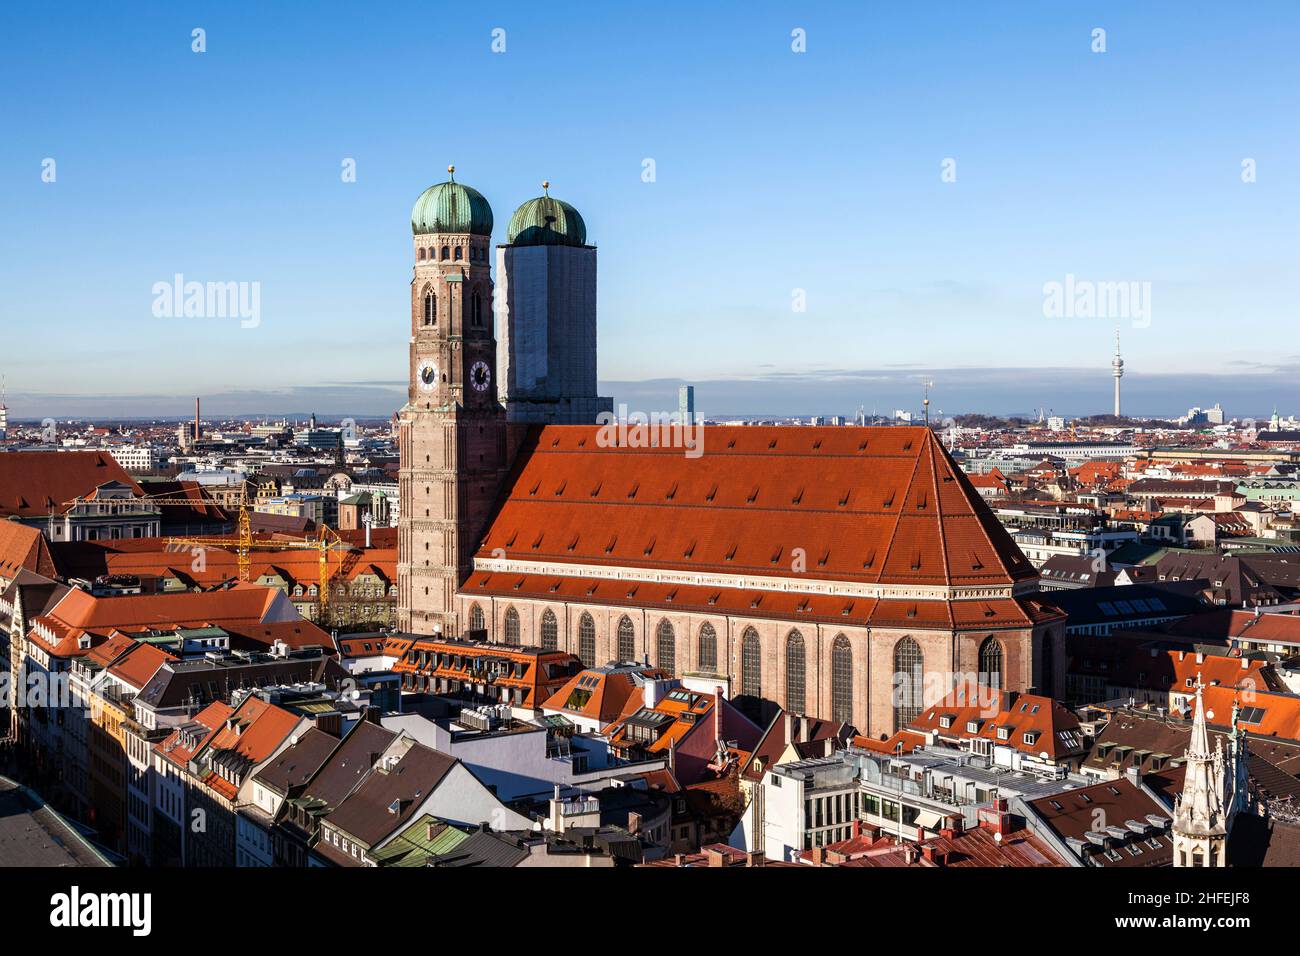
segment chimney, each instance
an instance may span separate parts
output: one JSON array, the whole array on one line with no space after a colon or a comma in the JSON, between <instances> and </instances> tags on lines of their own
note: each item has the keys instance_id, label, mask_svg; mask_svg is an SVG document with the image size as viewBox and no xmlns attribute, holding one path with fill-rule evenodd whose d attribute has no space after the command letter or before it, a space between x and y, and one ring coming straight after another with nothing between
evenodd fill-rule
<instances>
[{"instance_id":1,"label":"chimney","mask_svg":"<svg viewBox=\"0 0 1300 956\"><path fill-rule=\"evenodd\" d=\"M748 854L747 859L747 865L751 867L759 867L767 865L765 855L762 851L756 851Z\"/></svg>"},{"instance_id":2,"label":"chimney","mask_svg":"<svg viewBox=\"0 0 1300 956\"><path fill-rule=\"evenodd\" d=\"M814 847L811 852L811 858L813 866L825 866L825 847Z\"/></svg>"},{"instance_id":3,"label":"chimney","mask_svg":"<svg viewBox=\"0 0 1300 956\"><path fill-rule=\"evenodd\" d=\"M715 685L713 712L714 737L715 741L723 741L722 715L723 699L723 688L719 685Z\"/></svg>"},{"instance_id":4,"label":"chimney","mask_svg":"<svg viewBox=\"0 0 1300 956\"><path fill-rule=\"evenodd\" d=\"M719 850L715 848L708 848L705 852L708 865L710 868L717 867L726 867L726 859L723 853Z\"/></svg>"},{"instance_id":5,"label":"chimney","mask_svg":"<svg viewBox=\"0 0 1300 956\"><path fill-rule=\"evenodd\" d=\"M810 741L810 718L806 715L801 715L800 720L800 740L805 743Z\"/></svg>"},{"instance_id":6,"label":"chimney","mask_svg":"<svg viewBox=\"0 0 1300 956\"><path fill-rule=\"evenodd\" d=\"M426 839L432 842L437 834L437 823L431 819L426 825Z\"/></svg>"},{"instance_id":7,"label":"chimney","mask_svg":"<svg viewBox=\"0 0 1300 956\"><path fill-rule=\"evenodd\" d=\"M630 834L635 835L639 834L642 823L642 819L639 813L633 811L628 813L627 824L627 828Z\"/></svg>"},{"instance_id":8,"label":"chimney","mask_svg":"<svg viewBox=\"0 0 1300 956\"><path fill-rule=\"evenodd\" d=\"M861 837L862 830L861 819L854 819L852 822L852 838L857 839Z\"/></svg>"},{"instance_id":9,"label":"chimney","mask_svg":"<svg viewBox=\"0 0 1300 956\"><path fill-rule=\"evenodd\" d=\"M1124 773L1127 780L1135 787L1140 787L1143 777L1139 763L1133 762L1126 767Z\"/></svg>"}]
</instances>

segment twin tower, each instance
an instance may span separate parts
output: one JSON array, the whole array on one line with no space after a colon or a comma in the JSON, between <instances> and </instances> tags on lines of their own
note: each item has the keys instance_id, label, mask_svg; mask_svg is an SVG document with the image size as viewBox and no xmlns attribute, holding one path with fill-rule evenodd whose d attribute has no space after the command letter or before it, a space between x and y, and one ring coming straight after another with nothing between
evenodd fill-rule
<instances>
[{"instance_id":1,"label":"twin tower","mask_svg":"<svg viewBox=\"0 0 1300 956\"><path fill-rule=\"evenodd\" d=\"M587 244L585 223L573 206L544 194L521 205L510 219L505 244L496 247L497 283L494 291L491 269L493 213L481 193L454 180L454 166L449 180L426 189L415 202L411 218L414 251L408 401L400 411L399 627L410 633L460 635L456 611L456 592L471 570L473 555L527 424L594 424L602 411L612 411L612 400L596 395L596 248Z\"/></svg>"}]
</instances>

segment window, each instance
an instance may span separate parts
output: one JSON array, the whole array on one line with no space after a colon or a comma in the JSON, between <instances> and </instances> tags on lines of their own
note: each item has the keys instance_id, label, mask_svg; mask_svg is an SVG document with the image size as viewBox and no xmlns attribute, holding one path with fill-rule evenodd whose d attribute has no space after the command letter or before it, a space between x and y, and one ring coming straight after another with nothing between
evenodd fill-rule
<instances>
[{"instance_id":1,"label":"window","mask_svg":"<svg viewBox=\"0 0 1300 956\"><path fill-rule=\"evenodd\" d=\"M902 729L916 719L922 709L923 697L923 656L919 645L909 636L897 641L893 653L894 731Z\"/></svg>"},{"instance_id":2,"label":"window","mask_svg":"<svg viewBox=\"0 0 1300 956\"><path fill-rule=\"evenodd\" d=\"M449 246L443 245L441 251L441 257L444 261L448 259L450 250Z\"/></svg>"},{"instance_id":3,"label":"window","mask_svg":"<svg viewBox=\"0 0 1300 956\"><path fill-rule=\"evenodd\" d=\"M757 697L761 695L761 644L758 634L752 627L748 627L743 634L741 652L741 694Z\"/></svg>"},{"instance_id":4,"label":"window","mask_svg":"<svg viewBox=\"0 0 1300 956\"><path fill-rule=\"evenodd\" d=\"M620 661L628 662L637 660L636 656L634 627L630 618L625 615L619 620L617 635L617 654Z\"/></svg>"},{"instance_id":5,"label":"window","mask_svg":"<svg viewBox=\"0 0 1300 956\"><path fill-rule=\"evenodd\" d=\"M544 612L541 623L540 632L541 648L549 650L554 650L558 648L558 625L556 616L552 610L548 609Z\"/></svg>"},{"instance_id":6,"label":"window","mask_svg":"<svg viewBox=\"0 0 1300 956\"><path fill-rule=\"evenodd\" d=\"M580 618L579 627L579 656L584 666L589 667L594 666L596 657L596 636L594 622L589 613L584 612Z\"/></svg>"},{"instance_id":7,"label":"window","mask_svg":"<svg viewBox=\"0 0 1300 956\"><path fill-rule=\"evenodd\" d=\"M706 623L701 626L699 637L699 645L698 649L699 669L714 673L717 669L717 643L716 632L711 624Z\"/></svg>"},{"instance_id":8,"label":"window","mask_svg":"<svg viewBox=\"0 0 1300 956\"><path fill-rule=\"evenodd\" d=\"M462 247L458 246L454 248L454 259L459 262L462 258Z\"/></svg>"},{"instance_id":9,"label":"window","mask_svg":"<svg viewBox=\"0 0 1300 956\"><path fill-rule=\"evenodd\" d=\"M979 651L979 659L978 682L981 687L987 687L993 689L1001 689L1002 685L1003 654L1000 642L994 636L989 636L981 645Z\"/></svg>"},{"instance_id":10,"label":"window","mask_svg":"<svg viewBox=\"0 0 1300 956\"><path fill-rule=\"evenodd\" d=\"M853 706L852 676L853 666L852 648L848 638L840 633L833 642L831 657L831 715L833 720L842 723L851 723Z\"/></svg>"},{"instance_id":11,"label":"window","mask_svg":"<svg viewBox=\"0 0 1300 956\"><path fill-rule=\"evenodd\" d=\"M667 619L662 619L659 624L657 630L657 666L661 669L670 677L675 676L675 632L672 625Z\"/></svg>"},{"instance_id":12,"label":"window","mask_svg":"<svg viewBox=\"0 0 1300 956\"><path fill-rule=\"evenodd\" d=\"M472 302L472 318L473 324L477 327L482 326L482 299L480 293L476 291L473 295Z\"/></svg>"},{"instance_id":13,"label":"window","mask_svg":"<svg viewBox=\"0 0 1300 956\"><path fill-rule=\"evenodd\" d=\"M424 301L423 324L426 326L432 326L436 325L436 299L432 291L426 288L424 296Z\"/></svg>"},{"instance_id":14,"label":"window","mask_svg":"<svg viewBox=\"0 0 1300 956\"><path fill-rule=\"evenodd\" d=\"M806 690L805 643L799 631L793 629L787 637L786 646L786 709L791 712L801 714L806 713Z\"/></svg>"},{"instance_id":15,"label":"window","mask_svg":"<svg viewBox=\"0 0 1300 956\"><path fill-rule=\"evenodd\" d=\"M520 620L518 612L511 606L506 612L504 622L504 643L511 645L520 645Z\"/></svg>"},{"instance_id":16,"label":"window","mask_svg":"<svg viewBox=\"0 0 1300 956\"><path fill-rule=\"evenodd\" d=\"M477 603L472 605L469 617L469 628L473 631L481 631L485 629L485 625L484 614L481 607Z\"/></svg>"}]
</instances>

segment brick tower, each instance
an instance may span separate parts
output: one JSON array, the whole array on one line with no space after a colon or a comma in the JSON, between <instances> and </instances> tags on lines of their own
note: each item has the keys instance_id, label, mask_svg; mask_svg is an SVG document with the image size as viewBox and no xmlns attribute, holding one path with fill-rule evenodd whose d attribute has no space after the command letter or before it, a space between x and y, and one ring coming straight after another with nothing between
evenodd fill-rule
<instances>
[{"instance_id":1,"label":"brick tower","mask_svg":"<svg viewBox=\"0 0 1300 956\"><path fill-rule=\"evenodd\" d=\"M507 465L505 414L496 394L496 348L492 316L493 286L490 271L492 210L480 192L454 181L454 167L448 167L451 178L424 191L412 210L414 272L411 287L411 327L408 400L400 414L400 502L398 574L398 626L406 632L460 635L454 595L468 573Z\"/></svg>"}]
</instances>

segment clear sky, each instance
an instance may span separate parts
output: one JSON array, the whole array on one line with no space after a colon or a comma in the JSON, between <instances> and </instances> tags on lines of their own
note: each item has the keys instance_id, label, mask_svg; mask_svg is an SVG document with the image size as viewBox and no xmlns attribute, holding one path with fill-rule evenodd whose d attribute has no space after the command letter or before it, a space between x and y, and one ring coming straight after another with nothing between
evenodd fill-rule
<instances>
[{"instance_id":1,"label":"clear sky","mask_svg":"<svg viewBox=\"0 0 1300 956\"><path fill-rule=\"evenodd\" d=\"M1231 415L1300 410L1296 332L1300 285L1300 4L1151 2L729 3L135 3L127 17L100 3L4 4L0 19L0 359L16 416L184 413L197 393L212 412L386 414L403 401L410 273L409 207L450 163L493 204L499 242L514 206L538 193L541 179L582 211L600 255L600 373L607 392L644 410L672 405L677 380L693 381L705 413L828 413L916 406L927 375L944 411L1107 411L1114 326L1121 325L1132 413L1172 413L1221 400ZM188 280L260 283L260 321L155 316L153 286L180 273ZM1150 320L1044 316L1044 285L1066 279L1150 283ZM206 53L192 52L192 29L206 30ZM806 31L806 53L792 51L794 29ZM344 160L355 160L356 182L341 181ZM1106 52L1093 52L1095 28L1105 29ZM1241 181L1245 159L1254 160L1256 182ZM504 29L505 52L493 52L494 29ZM43 182L44 160L55 160L55 182Z\"/></svg>"}]
</instances>

